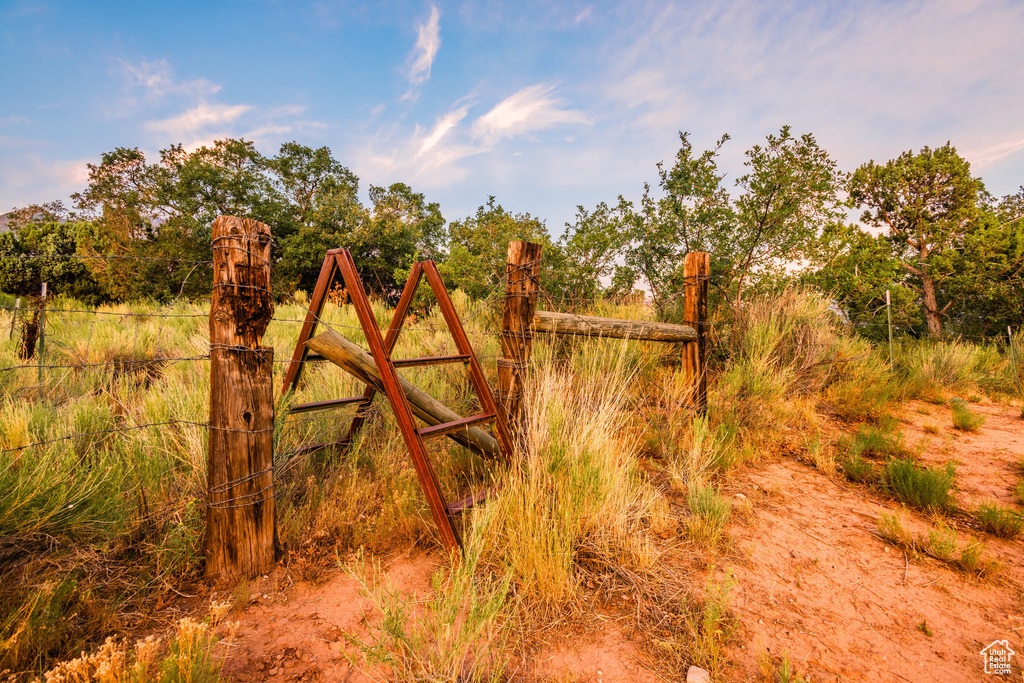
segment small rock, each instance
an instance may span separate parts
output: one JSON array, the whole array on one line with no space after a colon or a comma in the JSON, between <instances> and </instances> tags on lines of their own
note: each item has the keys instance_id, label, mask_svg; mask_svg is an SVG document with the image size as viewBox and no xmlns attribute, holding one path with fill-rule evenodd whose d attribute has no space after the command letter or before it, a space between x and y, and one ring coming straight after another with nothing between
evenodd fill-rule
<instances>
[{"instance_id":1,"label":"small rock","mask_svg":"<svg viewBox=\"0 0 1024 683\"><path fill-rule=\"evenodd\" d=\"M706 670L696 666L690 666L687 672L686 679L686 683L711 683L710 673Z\"/></svg>"},{"instance_id":2,"label":"small rock","mask_svg":"<svg viewBox=\"0 0 1024 683\"><path fill-rule=\"evenodd\" d=\"M277 675L278 671L279 673L279 668L275 667L272 670L271 668L270 675L272 676ZM689 680L689 675L688 678Z\"/></svg>"},{"instance_id":3,"label":"small rock","mask_svg":"<svg viewBox=\"0 0 1024 683\"><path fill-rule=\"evenodd\" d=\"M735 499L739 501L745 501L747 498L744 494L740 493L736 493L733 497Z\"/></svg>"}]
</instances>

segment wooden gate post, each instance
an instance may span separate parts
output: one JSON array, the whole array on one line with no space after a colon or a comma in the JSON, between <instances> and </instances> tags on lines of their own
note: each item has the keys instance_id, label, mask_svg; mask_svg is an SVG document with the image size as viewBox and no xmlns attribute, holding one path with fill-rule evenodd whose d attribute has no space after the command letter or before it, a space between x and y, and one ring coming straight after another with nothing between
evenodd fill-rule
<instances>
[{"instance_id":1,"label":"wooden gate post","mask_svg":"<svg viewBox=\"0 0 1024 683\"><path fill-rule=\"evenodd\" d=\"M710 254L706 252L690 252L685 256L684 267L685 295L684 304L684 316L686 324L693 326L697 333L697 341L685 343L683 349L683 368L691 386L690 401L700 415L707 415L707 388L706 355L708 292L708 280L710 273Z\"/></svg>"},{"instance_id":2,"label":"wooden gate post","mask_svg":"<svg viewBox=\"0 0 1024 683\"><path fill-rule=\"evenodd\" d=\"M506 289L501 331L502 358L497 361L498 376L498 388L497 395L499 407L503 412L514 442L522 445L524 436L522 408L523 378L532 351L532 334L530 327L536 307L541 263L542 245L521 241L511 241L508 248L506 271Z\"/></svg>"},{"instance_id":3,"label":"wooden gate post","mask_svg":"<svg viewBox=\"0 0 1024 683\"><path fill-rule=\"evenodd\" d=\"M213 224L213 289L210 313L210 361L211 367L208 476L205 547L207 579L222 582L268 572L275 562L275 502L273 480L273 349L259 346L274 311L270 288L270 227L255 220L220 215Z\"/></svg>"}]
</instances>

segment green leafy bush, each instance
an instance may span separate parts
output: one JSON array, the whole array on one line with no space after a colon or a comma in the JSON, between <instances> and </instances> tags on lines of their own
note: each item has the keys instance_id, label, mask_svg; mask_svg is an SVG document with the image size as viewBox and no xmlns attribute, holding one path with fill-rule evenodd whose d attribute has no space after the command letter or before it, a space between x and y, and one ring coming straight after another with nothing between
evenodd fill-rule
<instances>
[{"instance_id":1,"label":"green leafy bush","mask_svg":"<svg viewBox=\"0 0 1024 683\"><path fill-rule=\"evenodd\" d=\"M951 406L952 414L952 421L954 428L964 431L977 432L986 420L985 416L976 414L963 401L953 401Z\"/></svg>"},{"instance_id":2,"label":"green leafy bush","mask_svg":"<svg viewBox=\"0 0 1024 683\"><path fill-rule=\"evenodd\" d=\"M996 536L1013 539L1020 535L1024 528L1024 516L1014 511L994 503L983 503L978 508L975 515L976 519L983 530Z\"/></svg>"},{"instance_id":3,"label":"green leafy bush","mask_svg":"<svg viewBox=\"0 0 1024 683\"><path fill-rule=\"evenodd\" d=\"M955 470L950 463L943 469L919 467L912 461L907 459L892 459L886 465L885 475L887 484L898 498L906 504L925 510L942 510L950 504L950 491L955 478Z\"/></svg>"}]
</instances>

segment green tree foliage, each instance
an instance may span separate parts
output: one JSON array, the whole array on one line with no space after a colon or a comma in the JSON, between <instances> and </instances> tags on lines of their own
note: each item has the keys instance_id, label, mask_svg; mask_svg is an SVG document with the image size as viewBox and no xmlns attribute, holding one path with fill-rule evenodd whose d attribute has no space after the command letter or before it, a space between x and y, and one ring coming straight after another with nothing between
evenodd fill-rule
<instances>
[{"instance_id":1,"label":"green tree foliage","mask_svg":"<svg viewBox=\"0 0 1024 683\"><path fill-rule=\"evenodd\" d=\"M926 147L916 154L909 151L884 164L866 163L853 174L850 186L850 196L853 206L866 209L861 220L870 226L883 229L891 245L893 255L908 273L905 283L918 292L930 335L943 336L943 319L956 301L941 289L948 279L958 274L956 266L971 235L980 226L981 212L980 200L984 190L981 181L971 176L969 165L949 143L934 150Z\"/></svg>"},{"instance_id":2,"label":"green tree foliage","mask_svg":"<svg viewBox=\"0 0 1024 683\"><path fill-rule=\"evenodd\" d=\"M94 303L99 300L100 289L81 259L72 258L77 252L77 235L91 227L84 223L67 223L39 220L19 224L14 231L0 233L0 291L22 296L39 294L43 282L47 282L49 294L66 294Z\"/></svg>"},{"instance_id":3,"label":"green tree foliage","mask_svg":"<svg viewBox=\"0 0 1024 683\"><path fill-rule=\"evenodd\" d=\"M707 251L713 254L712 284L717 297L738 305L746 289L770 287L791 277L795 266L808 266L821 260L823 234L840 218L838 191L845 177L810 133L796 137L786 125L776 135L768 135L764 145L756 145L746 152L746 173L736 181L737 193L732 197L723 182L725 175L718 167L718 157L729 136L723 136L712 149L697 154L685 132L680 134L681 145L671 169L658 165L662 198L654 198L648 185L638 208L621 199L613 210L600 205L593 214L614 234L619 264L613 276L619 288L638 279L652 295L656 306L663 311L683 288L683 260L689 251Z\"/></svg>"},{"instance_id":4,"label":"green tree foliage","mask_svg":"<svg viewBox=\"0 0 1024 683\"><path fill-rule=\"evenodd\" d=\"M824 241L830 245L833 253L823 262L818 270L805 275L805 281L818 287L831 295L857 330L871 339L880 340L887 337L888 331L885 296L885 291L890 290L893 322L897 330L913 330L922 317L917 291L905 284L906 273L901 263L893 257L890 243L884 235L874 236L851 224L836 224L829 229Z\"/></svg>"},{"instance_id":5,"label":"green tree foliage","mask_svg":"<svg viewBox=\"0 0 1024 683\"><path fill-rule=\"evenodd\" d=\"M632 205L620 196L618 205L611 207L602 202L591 212L579 205L574 223L566 225L566 230L557 245L558 267L551 272L549 288L569 303L579 303L609 295L630 294L637 277L631 268L620 265L617 261L625 243ZM545 254L544 260L549 261L549 254Z\"/></svg>"},{"instance_id":6,"label":"green tree foliage","mask_svg":"<svg viewBox=\"0 0 1024 683\"><path fill-rule=\"evenodd\" d=\"M962 247L950 253L947 267L955 273L946 280L942 296L950 302L945 324L952 332L974 336L998 336L1005 334L1008 324L1016 327L1024 323L1024 187L1017 194L1004 197L1002 201L986 203L974 228L964 235Z\"/></svg>"},{"instance_id":7,"label":"green tree foliage","mask_svg":"<svg viewBox=\"0 0 1024 683\"><path fill-rule=\"evenodd\" d=\"M483 298L495 292L504 280L509 240L523 240L542 244L544 248L544 278L549 277L549 273L558 261L557 251L548 234L543 222L527 213L515 214L508 212L490 195L486 205L480 206L475 215L459 221L453 221L449 226L449 256L439 269L448 286L461 288L474 297Z\"/></svg>"}]
</instances>

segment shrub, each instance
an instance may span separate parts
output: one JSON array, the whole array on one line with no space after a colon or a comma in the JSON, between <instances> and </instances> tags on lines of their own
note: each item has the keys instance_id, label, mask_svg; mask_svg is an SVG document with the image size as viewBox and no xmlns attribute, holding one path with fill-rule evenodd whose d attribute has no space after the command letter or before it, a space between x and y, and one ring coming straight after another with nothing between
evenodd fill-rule
<instances>
[{"instance_id":1,"label":"shrub","mask_svg":"<svg viewBox=\"0 0 1024 683\"><path fill-rule=\"evenodd\" d=\"M975 517L981 528L985 531L999 537L1012 539L1020 535L1024 528L1024 516L1014 511L994 503L983 503L977 509Z\"/></svg>"},{"instance_id":2,"label":"shrub","mask_svg":"<svg viewBox=\"0 0 1024 683\"><path fill-rule=\"evenodd\" d=\"M865 483L872 481L875 477L874 467L871 463L865 460L858 455L849 458L842 463L842 468L847 478L854 482Z\"/></svg>"},{"instance_id":3,"label":"shrub","mask_svg":"<svg viewBox=\"0 0 1024 683\"><path fill-rule=\"evenodd\" d=\"M953 401L951 406L952 414L952 421L954 428L964 431L977 432L986 420L985 416L975 414L966 404L961 401Z\"/></svg>"},{"instance_id":4,"label":"shrub","mask_svg":"<svg viewBox=\"0 0 1024 683\"><path fill-rule=\"evenodd\" d=\"M885 475L887 484L901 501L909 505L925 510L938 510L946 508L950 501L950 492L955 476L955 470L950 463L943 469L919 467L909 459L892 459L886 464Z\"/></svg>"},{"instance_id":5,"label":"shrub","mask_svg":"<svg viewBox=\"0 0 1024 683\"><path fill-rule=\"evenodd\" d=\"M713 548L719 541L731 515L731 506L729 501L710 485L698 484L692 484L689 489L687 500L692 515L687 524L687 529L691 538L701 545Z\"/></svg>"},{"instance_id":6,"label":"shrub","mask_svg":"<svg viewBox=\"0 0 1024 683\"><path fill-rule=\"evenodd\" d=\"M840 445L849 451L851 458L860 456L880 458L890 456L895 457L904 456L908 452L903 443L902 435L896 428L896 422L890 418L882 420L878 425L860 427L851 438L845 438Z\"/></svg>"}]
</instances>

